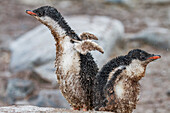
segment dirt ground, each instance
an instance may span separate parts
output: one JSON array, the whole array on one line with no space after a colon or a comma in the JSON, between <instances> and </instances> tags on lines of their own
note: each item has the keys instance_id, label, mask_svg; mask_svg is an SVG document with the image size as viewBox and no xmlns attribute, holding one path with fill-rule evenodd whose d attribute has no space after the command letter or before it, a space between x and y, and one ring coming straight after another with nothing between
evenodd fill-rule
<instances>
[{"instance_id":1,"label":"dirt ground","mask_svg":"<svg viewBox=\"0 0 170 113\"><path fill-rule=\"evenodd\" d=\"M157 26L161 27L170 28L170 4L152 5L151 4L147 5L146 4L135 6L135 8L130 8L127 6L121 6L123 5L118 6L113 4L100 4L102 3L95 0L91 3L90 0L77 2L77 0L74 0L72 4L76 6L67 5L67 7L62 6L63 3L57 2L54 5L65 15L89 14L90 15L105 15L120 20L124 24L126 33L135 33L149 26ZM148 68L146 72L146 76L142 79L141 84L141 98L134 113L166 113L170 112L170 70L168 69L170 66L170 52L164 50L160 50L149 46L145 46L141 48L156 54L160 54L162 57L161 59L153 63L149 64ZM40 23L31 18L25 14L25 9L33 9L39 6L37 5L27 5L20 3L16 0L0 0L0 86L5 86L6 82L13 74L9 71L10 55L9 46L10 42L17 39L21 35L30 30L36 26L40 24ZM7 105L3 102L0 96L0 106ZM4 95L5 89L0 88L0 93Z\"/></svg>"}]
</instances>

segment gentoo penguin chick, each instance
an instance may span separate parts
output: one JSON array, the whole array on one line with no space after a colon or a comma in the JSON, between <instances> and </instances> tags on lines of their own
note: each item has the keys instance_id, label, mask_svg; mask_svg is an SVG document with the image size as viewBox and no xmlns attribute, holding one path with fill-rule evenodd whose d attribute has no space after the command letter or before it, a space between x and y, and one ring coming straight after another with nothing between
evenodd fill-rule
<instances>
[{"instance_id":1,"label":"gentoo penguin chick","mask_svg":"<svg viewBox=\"0 0 170 113\"><path fill-rule=\"evenodd\" d=\"M140 79L145 76L145 71L147 66L150 62L160 58L162 57L159 55L150 54L142 50L138 49L135 49L130 51L127 55L118 57L113 59L103 66L102 68L97 75L96 78L94 89L96 93L95 92L94 102L95 110L104 111L111 111L117 113L132 113L132 112L134 108L135 110L138 99L140 87L139 82Z\"/></svg>"},{"instance_id":2,"label":"gentoo penguin chick","mask_svg":"<svg viewBox=\"0 0 170 113\"><path fill-rule=\"evenodd\" d=\"M59 85L60 85L60 89L63 95L73 108L74 109L79 110L82 108L85 110L91 109L93 108L92 101L93 103L92 96L93 93L92 88L93 84L94 86L93 80L98 72L98 68L92 56L88 51L97 50L103 53L103 49L95 43L90 40L93 39L97 40L97 36L96 38L93 34L87 33L83 33L80 37L72 30L59 12L54 8L50 6L44 6L39 8L32 11L30 10L26 10L26 13L33 16L34 17L49 28L56 42L56 60L55 65L57 69L56 68L56 73Z\"/></svg>"}]
</instances>

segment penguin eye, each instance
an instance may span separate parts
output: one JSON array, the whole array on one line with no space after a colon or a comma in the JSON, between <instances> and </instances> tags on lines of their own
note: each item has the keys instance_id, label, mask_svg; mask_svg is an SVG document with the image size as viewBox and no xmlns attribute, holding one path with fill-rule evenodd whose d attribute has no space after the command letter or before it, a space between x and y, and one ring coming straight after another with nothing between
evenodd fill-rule
<instances>
[{"instance_id":1,"label":"penguin eye","mask_svg":"<svg viewBox=\"0 0 170 113\"><path fill-rule=\"evenodd\" d=\"M44 11L40 11L38 14L40 17L43 16L44 16Z\"/></svg>"},{"instance_id":2,"label":"penguin eye","mask_svg":"<svg viewBox=\"0 0 170 113\"><path fill-rule=\"evenodd\" d=\"M146 59L146 55L145 54L141 54L140 56L140 60L145 60Z\"/></svg>"},{"instance_id":3,"label":"penguin eye","mask_svg":"<svg viewBox=\"0 0 170 113\"><path fill-rule=\"evenodd\" d=\"M37 14L39 17L44 16L45 12L43 10L39 9L32 11Z\"/></svg>"},{"instance_id":4,"label":"penguin eye","mask_svg":"<svg viewBox=\"0 0 170 113\"><path fill-rule=\"evenodd\" d=\"M145 60L145 57L143 56L140 57L141 60Z\"/></svg>"}]
</instances>

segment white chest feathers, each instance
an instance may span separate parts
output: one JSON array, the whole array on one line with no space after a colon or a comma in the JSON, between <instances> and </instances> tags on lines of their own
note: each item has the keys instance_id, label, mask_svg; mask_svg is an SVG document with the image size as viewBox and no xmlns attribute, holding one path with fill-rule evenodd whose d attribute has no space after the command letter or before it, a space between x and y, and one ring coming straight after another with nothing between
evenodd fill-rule
<instances>
[{"instance_id":1,"label":"white chest feathers","mask_svg":"<svg viewBox=\"0 0 170 113\"><path fill-rule=\"evenodd\" d=\"M63 40L60 42L62 46L63 50L63 53L61 57L61 63L60 61L61 65L62 69L63 67L63 72L66 76L66 74L71 74L75 73L73 74L78 74L80 70L80 57L76 50L73 49L73 45L74 44L70 43L70 39L69 37L65 37L64 40Z\"/></svg>"},{"instance_id":2,"label":"white chest feathers","mask_svg":"<svg viewBox=\"0 0 170 113\"><path fill-rule=\"evenodd\" d=\"M118 82L115 87L115 94L116 94L118 98L123 98L124 92L125 92L124 89L123 81L122 80Z\"/></svg>"},{"instance_id":3,"label":"white chest feathers","mask_svg":"<svg viewBox=\"0 0 170 113\"><path fill-rule=\"evenodd\" d=\"M126 66L126 75L132 78L133 77L138 77L142 75L140 74L143 74L145 70L145 67L141 64L144 62L137 60L133 60L130 65Z\"/></svg>"}]
</instances>

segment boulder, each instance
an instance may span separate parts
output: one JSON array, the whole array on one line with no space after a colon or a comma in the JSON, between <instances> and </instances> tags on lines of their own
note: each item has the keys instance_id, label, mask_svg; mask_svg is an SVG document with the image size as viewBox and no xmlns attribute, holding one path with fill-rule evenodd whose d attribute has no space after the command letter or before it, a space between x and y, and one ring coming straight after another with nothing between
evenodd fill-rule
<instances>
[{"instance_id":1,"label":"boulder","mask_svg":"<svg viewBox=\"0 0 170 113\"><path fill-rule=\"evenodd\" d=\"M169 98L170 96L170 91L167 91L166 94Z\"/></svg>"},{"instance_id":2,"label":"boulder","mask_svg":"<svg viewBox=\"0 0 170 113\"><path fill-rule=\"evenodd\" d=\"M47 107L62 108L70 108L70 105L69 104L63 96L61 92L59 91L61 90L56 90L48 89L50 90L45 89L43 90L41 90L38 95L35 95L31 97L28 99L23 100L19 100L15 102L15 105L33 105L41 107Z\"/></svg>"},{"instance_id":3,"label":"boulder","mask_svg":"<svg viewBox=\"0 0 170 113\"><path fill-rule=\"evenodd\" d=\"M39 73L41 73L43 79L46 76L52 77L49 79L51 82L56 81L56 79L54 70L54 67L50 64L54 65L54 63L49 63L55 61L55 42L50 32L46 26L42 25L41 25L28 32L20 37L15 41L10 44L10 49L12 54L11 56L10 69L14 72L23 71L21 70L29 69L33 70ZM92 52L94 58L99 65L100 68L106 62L110 55L113 51L113 49L116 45L116 42L121 39L121 38L124 34L124 27L120 21L112 19L108 17L102 16L97 16L79 15L81 16L76 16L66 17L66 19L71 27L75 30L76 33L80 34L83 32L89 32L95 34L99 39L100 40L96 41L101 47L103 47L105 53L103 54L102 54L98 52ZM48 72L48 75L46 75L46 72Z\"/></svg>"},{"instance_id":4,"label":"boulder","mask_svg":"<svg viewBox=\"0 0 170 113\"><path fill-rule=\"evenodd\" d=\"M78 111L66 109L53 108L47 107L41 107L26 105L22 106L12 106L0 107L0 111L2 112L15 113L89 113L89 110L88 112ZM103 112L95 111L90 111L90 113L107 113L109 112L105 112L101 111Z\"/></svg>"},{"instance_id":5,"label":"boulder","mask_svg":"<svg viewBox=\"0 0 170 113\"><path fill-rule=\"evenodd\" d=\"M104 3L109 4L113 4L117 5L126 6L125 8L130 7L128 8L132 8L137 5L138 1L139 0L104 0Z\"/></svg>"},{"instance_id":6,"label":"boulder","mask_svg":"<svg viewBox=\"0 0 170 113\"><path fill-rule=\"evenodd\" d=\"M24 80L15 78L13 79L9 79L8 82L6 91L6 95L7 103L11 104L15 104L13 103L18 99L22 99L26 97L31 93L33 92L34 87L33 82L29 80Z\"/></svg>"},{"instance_id":7,"label":"boulder","mask_svg":"<svg viewBox=\"0 0 170 113\"><path fill-rule=\"evenodd\" d=\"M110 3L123 4L127 4L131 2L133 0L105 0L106 3Z\"/></svg>"},{"instance_id":8,"label":"boulder","mask_svg":"<svg viewBox=\"0 0 170 113\"><path fill-rule=\"evenodd\" d=\"M170 0L145 0L142 2L146 3L155 4L165 4L170 3Z\"/></svg>"},{"instance_id":9,"label":"boulder","mask_svg":"<svg viewBox=\"0 0 170 113\"><path fill-rule=\"evenodd\" d=\"M142 42L150 45L155 47L159 49L163 49L168 50L170 49L170 37L169 39L170 34L170 30L165 28L159 28L153 27L155 28L150 27L152 28L147 28L134 35L130 37L129 42L140 42L138 43Z\"/></svg>"},{"instance_id":10,"label":"boulder","mask_svg":"<svg viewBox=\"0 0 170 113\"><path fill-rule=\"evenodd\" d=\"M30 5L45 5L49 4L50 5L53 3L55 3L56 0L47 0L45 1L41 0L16 0L19 2L23 4ZM51 3L51 4L50 4L50 3Z\"/></svg>"},{"instance_id":11,"label":"boulder","mask_svg":"<svg viewBox=\"0 0 170 113\"><path fill-rule=\"evenodd\" d=\"M21 71L27 69L32 69L36 67L44 64L49 62L50 61L54 61L55 59L55 43L51 35L49 30L45 26L41 25L23 35L16 40L10 44L10 49L12 53L10 65L11 70L15 72Z\"/></svg>"},{"instance_id":12,"label":"boulder","mask_svg":"<svg viewBox=\"0 0 170 113\"><path fill-rule=\"evenodd\" d=\"M49 106L47 107L62 108L70 108L70 106L64 97L63 97L61 92L59 91L61 90L41 90L38 95L37 97L38 98L29 102L33 105L35 105L41 107L45 107Z\"/></svg>"},{"instance_id":13,"label":"boulder","mask_svg":"<svg viewBox=\"0 0 170 113\"><path fill-rule=\"evenodd\" d=\"M55 87L57 84L57 76L55 74L54 61L48 63L43 65L36 68L35 69L36 73L43 79L49 82L51 82Z\"/></svg>"}]
</instances>

